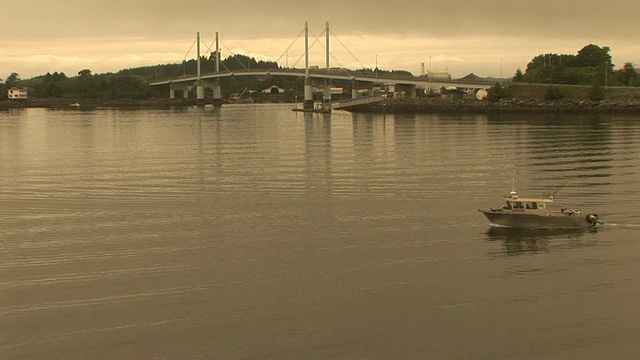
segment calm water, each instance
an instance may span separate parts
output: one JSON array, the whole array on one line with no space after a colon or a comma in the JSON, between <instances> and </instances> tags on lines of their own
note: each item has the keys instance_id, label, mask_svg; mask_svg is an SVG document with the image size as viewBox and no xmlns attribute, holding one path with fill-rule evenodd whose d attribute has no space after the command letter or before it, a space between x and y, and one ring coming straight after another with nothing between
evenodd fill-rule
<instances>
[{"instance_id":1,"label":"calm water","mask_svg":"<svg viewBox=\"0 0 640 360\"><path fill-rule=\"evenodd\" d=\"M161 110L25 110L0 113L0 359L620 359L635 358L640 351L640 187L640 117L618 116L513 115L505 116L368 115L339 112L329 115L294 114L288 105L225 106L220 110L200 108ZM510 189L514 172L520 195L539 195L558 189L558 204L598 213L606 223L601 229L573 232L494 232L477 208L496 207Z\"/></svg>"}]
</instances>

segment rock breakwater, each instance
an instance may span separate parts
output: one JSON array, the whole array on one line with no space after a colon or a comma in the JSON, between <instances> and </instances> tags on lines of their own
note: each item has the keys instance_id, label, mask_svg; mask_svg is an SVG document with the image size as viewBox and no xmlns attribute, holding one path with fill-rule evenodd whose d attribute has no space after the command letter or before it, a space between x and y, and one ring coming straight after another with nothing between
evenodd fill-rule
<instances>
[{"instance_id":1,"label":"rock breakwater","mask_svg":"<svg viewBox=\"0 0 640 360\"><path fill-rule=\"evenodd\" d=\"M418 98L416 99L389 99L382 102L349 108L348 111L357 112L388 113L479 113L506 112L613 112L640 113L640 100L606 100L600 101L578 100L560 100L548 101L536 99L517 99L501 100L497 102L480 101L475 99L451 99L429 98Z\"/></svg>"}]
</instances>

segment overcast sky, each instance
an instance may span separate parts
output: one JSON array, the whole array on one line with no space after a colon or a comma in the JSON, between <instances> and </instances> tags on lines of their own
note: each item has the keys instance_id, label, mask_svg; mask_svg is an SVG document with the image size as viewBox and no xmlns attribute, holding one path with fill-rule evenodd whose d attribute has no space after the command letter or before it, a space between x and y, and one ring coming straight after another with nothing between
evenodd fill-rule
<instances>
[{"instance_id":1,"label":"overcast sky","mask_svg":"<svg viewBox=\"0 0 640 360\"><path fill-rule=\"evenodd\" d=\"M220 33L222 55L243 54L262 60L278 61L281 66L303 67L304 40L300 38L294 42L303 29L305 21L309 22L311 42L324 31L326 21L330 22L332 66L353 68L374 67L409 70L418 76L423 63L426 71L449 71L453 77L460 77L472 72L480 76L510 76L519 68L525 69L531 59L541 53L574 54L585 45L609 46L616 67L620 68L628 61L640 68L640 43L636 26L640 19L637 0L620 0L615 2L562 0L496 0L451 2L420 0L332 0L316 1L264 0L194 0L186 1L144 0L0 0L0 79L16 71L24 79L60 70L72 77L85 67L99 73L146 65L177 62L195 57L195 48L189 53L197 32L201 32L203 53L213 44L215 31ZM324 66L324 36L312 46L311 63Z\"/></svg>"}]
</instances>

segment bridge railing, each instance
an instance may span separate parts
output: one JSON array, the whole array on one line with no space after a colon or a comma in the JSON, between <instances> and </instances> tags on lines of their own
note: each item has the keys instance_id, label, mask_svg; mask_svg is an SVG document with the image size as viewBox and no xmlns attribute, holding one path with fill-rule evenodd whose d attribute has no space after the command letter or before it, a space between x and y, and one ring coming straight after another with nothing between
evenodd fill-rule
<instances>
[{"instance_id":1,"label":"bridge railing","mask_svg":"<svg viewBox=\"0 0 640 360\"><path fill-rule=\"evenodd\" d=\"M332 101L331 105L333 109L338 109L345 108L351 106L368 104L377 102L385 100L383 94L375 94L373 95L365 96L335 101Z\"/></svg>"}]
</instances>

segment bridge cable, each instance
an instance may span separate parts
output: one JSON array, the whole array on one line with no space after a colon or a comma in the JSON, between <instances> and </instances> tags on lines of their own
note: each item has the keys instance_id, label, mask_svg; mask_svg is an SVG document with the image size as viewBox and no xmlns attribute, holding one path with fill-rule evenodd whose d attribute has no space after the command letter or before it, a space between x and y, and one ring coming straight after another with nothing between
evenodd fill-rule
<instances>
[{"instance_id":1,"label":"bridge cable","mask_svg":"<svg viewBox=\"0 0 640 360\"><path fill-rule=\"evenodd\" d=\"M211 55L211 50L213 46L215 43L215 38L208 47L206 51L209 54L209 58ZM206 46L206 43L205 44Z\"/></svg>"},{"instance_id":2,"label":"bridge cable","mask_svg":"<svg viewBox=\"0 0 640 360\"><path fill-rule=\"evenodd\" d=\"M186 64L185 60L193 48L194 45L196 44L197 40L194 40L191 45L191 46L183 58L182 61L184 63L183 70L183 75L186 75Z\"/></svg>"},{"instance_id":3,"label":"bridge cable","mask_svg":"<svg viewBox=\"0 0 640 360\"><path fill-rule=\"evenodd\" d=\"M305 52L302 52L302 53L294 63L293 65L294 69L295 67L298 63L299 62L305 57ZM318 40L317 36L315 40L309 47L310 50L314 45L315 45ZM315 36L310 29L309 31L313 37L314 36Z\"/></svg>"},{"instance_id":4,"label":"bridge cable","mask_svg":"<svg viewBox=\"0 0 640 360\"><path fill-rule=\"evenodd\" d=\"M249 70L247 66L246 66L238 59L236 55L240 55L235 53L223 42L225 41L220 40L220 41L223 45L229 52L231 54L232 54L234 59L242 66L244 70Z\"/></svg>"},{"instance_id":5,"label":"bridge cable","mask_svg":"<svg viewBox=\"0 0 640 360\"><path fill-rule=\"evenodd\" d=\"M209 58L211 55L211 50L215 43L215 39L213 39L211 43L206 50L208 54L209 52ZM232 72L231 71L226 65L223 61L224 60L220 59L220 63L228 72ZM228 49L230 53L234 53L232 51L227 48ZM220 57L220 54L216 54L216 56ZM205 44L206 46L206 43ZM226 45L225 46L226 48Z\"/></svg>"},{"instance_id":6,"label":"bridge cable","mask_svg":"<svg viewBox=\"0 0 640 360\"><path fill-rule=\"evenodd\" d=\"M330 58L334 60L334 61L340 68L346 70L347 74L352 74L351 70L346 68L335 56L330 50L329 54ZM322 36L326 35L326 30L324 30L317 38L315 42L314 43L319 41L319 40ZM320 46L324 49L326 50L326 48L323 42L320 42Z\"/></svg>"},{"instance_id":7,"label":"bridge cable","mask_svg":"<svg viewBox=\"0 0 640 360\"><path fill-rule=\"evenodd\" d=\"M330 51L329 56L330 54L331 59L332 59L342 68L346 69L334 55L333 52ZM319 42L320 38L325 35L326 35L326 30L324 30L316 39L314 42L314 44ZM324 43L320 42L320 46L324 49L326 50ZM330 34L332 34L331 31Z\"/></svg>"},{"instance_id":8,"label":"bridge cable","mask_svg":"<svg viewBox=\"0 0 640 360\"><path fill-rule=\"evenodd\" d=\"M194 40L191 45L189 49L183 58L182 61L186 61L185 60L193 48L194 45L196 44L197 40Z\"/></svg>"},{"instance_id":9,"label":"bridge cable","mask_svg":"<svg viewBox=\"0 0 640 360\"><path fill-rule=\"evenodd\" d=\"M286 49L280 56L276 61L277 64L282 58L282 57L286 55L290 49L294 44L304 33L304 28L298 35Z\"/></svg>"},{"instance_id":10,"label":"bridge cable","mask_svg":"<svg viewBox=\"0 0 640 360\"><path fill-rule=\"evenodd\" d=\"M355 56L333 32L334 31L330 31L330 34L334 36L334 37L354 59L361 65L363 65L363 63Z\"/></svg>"},{"instance_id":11,"label":"bridge cable","mask_svg":"<svg viewBox=\"0 0 640 360\"><path fill-rule=\"evenodd\" d=\"M320 37L324 35L325 33L325 31L323 31L319 36L315 36L310 30L312 36L316 37L315 38L315 39L311 45L310 44L309 49L313 48L314 45L319 42ZM293 64L295 68L295 65L305 56L304 51L301 56L298 59L298 60ZM324 45L320 45L323 46L324 49Z\"/></svg>"},{"instance_id":12,"label":"bridge cable","mask_svg":"<svg viewBox=\"0 0 640 360\"><path fill-rule=\"evenodd\" d=\"M331 59L332 59L338 64L340 68L348 70L346 71L349 73L350 73L349 69L346 69L346 67L341 64L339 60L333 55L334 54L330 52L330 55Z\"/></svg>"}]
</instances>

